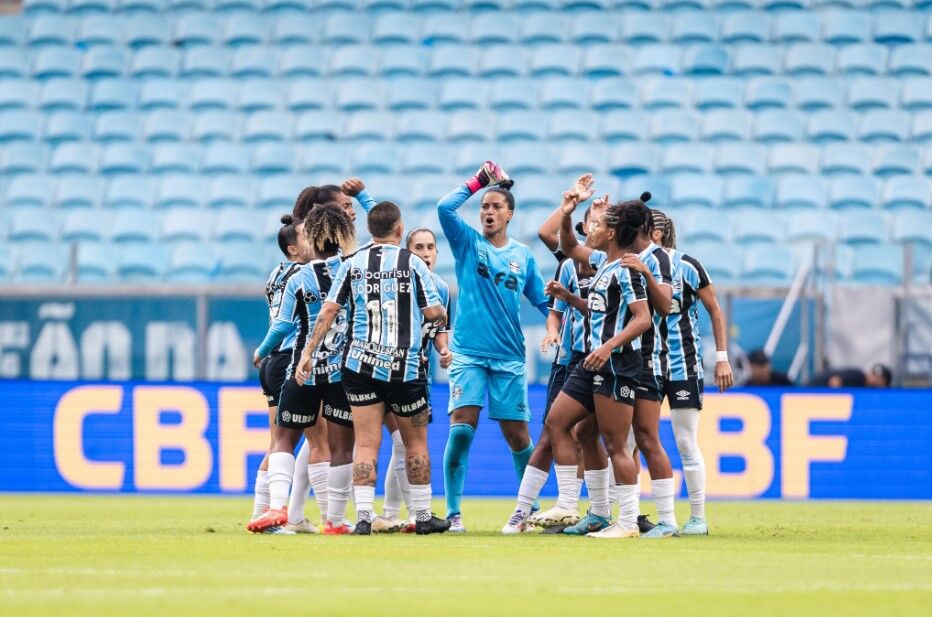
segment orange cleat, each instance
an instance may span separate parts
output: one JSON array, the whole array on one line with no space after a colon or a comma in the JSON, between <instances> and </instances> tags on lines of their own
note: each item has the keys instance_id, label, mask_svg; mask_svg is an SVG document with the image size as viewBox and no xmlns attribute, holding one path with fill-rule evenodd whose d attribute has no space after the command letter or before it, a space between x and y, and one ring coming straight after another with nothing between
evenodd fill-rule
<instances>
[{"instance_id":1,"label":"orange cleat","mask_svg":"<svg viewBox=\"0 0 932 617\"><path fill-rule=\"evenodd\" d=\"M334 527L331 521L327 521L322 531L322 535L344 535L349 534L353 531L348 524L344 523L339 526Z\"/></svg>"},{"instance_id":2,"label":"orange cleat","mask_svg":"<svg viewBox=\"0 0 932 617\"><path fill-rule=\"evenodd\" d=\"M249 522L246 527L248 531L255 533L261 533L271 528L283 526L288 523L287 506L280 509L268 509L259 517Z\"/></svg>"}]
</instances>

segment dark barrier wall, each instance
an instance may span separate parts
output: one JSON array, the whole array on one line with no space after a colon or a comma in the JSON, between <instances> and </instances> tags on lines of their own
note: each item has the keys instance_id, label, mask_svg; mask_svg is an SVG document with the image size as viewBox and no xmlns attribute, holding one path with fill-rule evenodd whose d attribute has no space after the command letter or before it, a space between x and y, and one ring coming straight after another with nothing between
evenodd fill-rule
<instances>
[{"instance_id":1,"label":"dark barrier wall","mask_svg":"<svg viewBox=\"0 0 932 617\"><path fill-rule=\"evenodd\" d=\"M38 382L0 381L0 491L86 491L240 493L251 491L255 470L268 443L266 407L256 386L207 383L186 384ZM848 391L767 390L759 389L707 396L699 435L708 470L708 494L720 498L823 498L932 499L932 390ZM513 496L519 484L505 443L493 422L483 419L472 449L466 492L475 495ZM447 388L439 385L433 388L435 419L429 430L435 492L443 491L441 463L447 430ZM533 411L532 436L539 434L544 390L536 385L529 392ZM663 440L676 468L679 461L665 409L662 430ZM380 471L385 469L388 443L384 443ZM683 495L685 490L678 470L674 473ZM556 492L552 478L546 494Z\"/></svg>"}]
</instances>

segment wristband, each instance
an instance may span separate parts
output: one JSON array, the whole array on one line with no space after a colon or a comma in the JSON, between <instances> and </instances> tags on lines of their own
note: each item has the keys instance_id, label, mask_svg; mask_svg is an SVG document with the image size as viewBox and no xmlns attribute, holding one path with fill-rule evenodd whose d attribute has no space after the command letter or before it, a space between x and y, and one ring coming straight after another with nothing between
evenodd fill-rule
<instances>
[{"instance_id":1,"label":"wristband","mask_svg":"<svg viewBox=\"0 0 932 617\"><path fill-rule=\"evenodd\" d=\"M728 360L728 352L726 351L717 351L716 354L716 362L727 362Z\"/></svg>"},{"instance_id":2,"label":"wristband","mask_svg":"<svg viewBox=\"0 0 932 617\"><path fill-rule=\"evenodd\" d=\"M474 194L480 190L483 186L479 180L478 176L474 176L465 182L466 186L470 190L471 194Z\"/></svg>"}]
</instances>

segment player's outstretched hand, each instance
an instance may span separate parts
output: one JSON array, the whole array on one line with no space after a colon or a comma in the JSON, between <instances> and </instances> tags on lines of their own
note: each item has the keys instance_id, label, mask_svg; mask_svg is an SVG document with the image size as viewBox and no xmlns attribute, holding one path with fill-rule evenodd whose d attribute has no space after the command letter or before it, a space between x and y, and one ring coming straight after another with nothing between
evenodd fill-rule
<instances>
[{"instance_id":1,"label":"player's outstretched hand","mask_svg":"<svg viewBox=\"0 0 932 617\"><path fill-rule=\"evenodd\" d=\"M593 371L598 371L602 369L611 356L611 349L603 344L598 347L594 350L584 359L583 364L584 368Z\"/></svg>"},{"instance_id":2,"label":"player's outstretched hand","mask_svg":"<svg viewBox=\"0 0 932 617\"><path fill-rule=\"evenodd\" d=\"M365 189L365 184L360 178L352 177L345 180L341 186L341 189L343 193L351 197L357 196L361 191Z\"/></svg>"},{"instance_id":3,"label":"player's outstretched hand","mask_svg":"<svg viewBox=\"0 0 932 617\"><path fill-rule=\"evenodd\" d=\"M569 294L568 290L558 281L552 280L545 285L545 294L551 297L565 300Z\"/></svg>"},{"instance_id":4,"label":"player's outstretched hand","mask_svg":"<svg viewBox=\"0 0 932 617\"><path fill-rule=\"evenodd\" d=\"M588 173L579 177L576 181L571 192L575 194L577 203L582 203L588 200L594 193L594 178L592 173Z\"/></svg>"},{"instance_id":5,"label":"player's outstretched hand","mask_svg":"<svg viewBox=\"0 0 932 617\"><path fill-rule=\"evenodd\" d=\"M311 370L312 358L302 355L296 370L295 373L295 378L298 384L303 386L309 379Z\"/></svg>"},{"instance_id":6,"label":"player's outstretched hand","mask_svg":"<svg viewBox=\"0 0 932 617\"><path fill-rule=\"evenodd\" d=\"M475 175L466 182L468 188L473 194L484 187L493 186L498 186L505 189L510 189L514 184L514 182L505 171L497 163L490 161L485 161L482 166L478 169Z\"/></svg>"},{"instance_id":7,"label":"player's outstretched hand","mask_svg":"<svg viewBox=\"0 0 932 617\"><path fill-rule=\"evenodd\" d=\"M454 356L452 352L446 347L438 350L439 358L439 363L441 367L445 369L449 367L453 360Z\"/></svg>"},{"instance_id":8,"label":"player's outstretched hand","mask_svg":"<svg viewBox=\"0 0 932 617\"><path fill-rule=\"evenodd\" d=\"M541 343L540 348L541 353L547 353L550 347L558 345L559 341L559 333L547 331Z\"/></svg>"},{"instance_id":9,"label":"player's outstretched hand","mask_svg":"<svg viewBox=\"0 0 932 617\"><path fill-rule=\"evenodd\" d=\"M263 360L263 357L259 353L258 349L254 351L253 360L253 366L258 369L260 368Z\"/></svg>"},{"instance_id":10,"label":"player's outstretched hand","mask_svg":"<svg viewBox=\"0 0 932 617\"><path fill-rule=\"evenodd\" d=\"M724 392L734 385L734 378L730 364L727 360L716 363L714 373L715 382L720 392Z\"/></svg>"},{"instance_id":11,"label":"player's outstretched hand","mask_svg":"<svg viewBox=\"0 0 932 617\"><path fill-rule=\"evenodd\" d=\"M631 253L626 253L622 258L622 265L634 271L644 275L650 275L650 272L646 265L637 254Z\"/></svg>"}]
</instances>

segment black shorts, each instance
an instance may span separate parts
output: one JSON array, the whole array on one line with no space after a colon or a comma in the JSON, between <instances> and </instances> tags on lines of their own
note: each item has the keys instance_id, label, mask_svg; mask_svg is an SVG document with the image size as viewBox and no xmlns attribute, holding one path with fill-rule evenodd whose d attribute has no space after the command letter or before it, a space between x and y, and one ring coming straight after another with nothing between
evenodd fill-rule
<instances>
[{"instance_id":1,"label":"black shorts","mask_svg":"<svg viewBox=\"0 0 932 617\"><path fill-rule=\"evenodd\" d=\"M429 400L428 389L426 380L421 380L409 382L390 382L378 380L355 372L344 369L342 379L345 392L351 406L363 406L384 403L387 410L401 417L410 417L429 409Z\"/></svg>"},{"instance_id":2,"label":"black shorts","mask_svg":"<svg viewBox=\"0 0 932 617\"><path fill-rule=\"evenodd\" d=\"M597 373L585 368L580 362L572 371L563 386L562 391L582 405L589 413L594 413L595 409L594 395L598 394L610 397L617 401L634 407L636 382L632 379L609 372L604 372Z\"/></svg>"},{"instance_id":3,"label":"black shorts","mask_svg":"<svg viewBox=\"0 0 932 617\"><path fill-rule=\"evenodd\" d=\"M329 422L347 427L353 426L351 409L341 381L336 383L324 384L317 386L325 389L322 412L325 419Z\"/></svg>"},{"instance_id":4,"label":"black shorts","mask_svg":"<svg viewBox=\"0 0 932 617\"><path fill-rule=\"evenodd\" d=\"M586 354L582 353L574 352L571 357L568 365L552 364L551 371L548 383L546 404L543 418L544 422L554 401L562 389L565 382L575 367L581 360L585 358Z\"/></svg>"},{"instance_id":5,"label":"black shorts","mask_svg":"<svg viewBox=\"0 0 932 617\"><path fill-rule=\"evenodd\" d=\"M638 382L636 393L636 399L658 402L662 402L664 394L664 379L654 375L650 369L646 368L641 378Z\"/></svg>"},{"instance_id":6,"label":"black shorts","mask_svg":"<svg viewBox=\"0 0 932 617\"><path fill-rule=\"evenodd\" d=\"M664 386L664 392L669 402L671 409L702 409L704 390L704 384L703 380L697 377L693 377L686 380L678 381L665 381Z\"/></svg>"},{"instance_id":7,"label":"black shorts","mask_svg":"<svg viewBox=\"0 0 932 617\"><path fill-rule=\"evenodd\" d=\"M282 428L304 429L315 425L321 412L322 405L327 397L328 391L332 389L335 384L326 384L310 386L301 386L293 379L287 379L283 385L276 417L276 424Z\"/></svg>"},{"instance_id":8,"label":"black shorts","mask_svg":"<svg viewBox=\"0 0 932 617\"><path fill-rule=\"evenodd\" d=\"M269 407L273 407L278 406L282 387L286 379L286 373L292 357L292 351L284 352L280 351L272 353L263 360L259 370L259 379L263 394L266 398Z\"/></svg>"}]
</instances>

